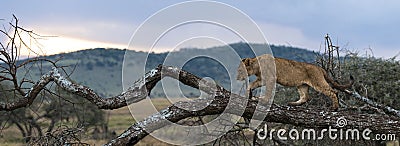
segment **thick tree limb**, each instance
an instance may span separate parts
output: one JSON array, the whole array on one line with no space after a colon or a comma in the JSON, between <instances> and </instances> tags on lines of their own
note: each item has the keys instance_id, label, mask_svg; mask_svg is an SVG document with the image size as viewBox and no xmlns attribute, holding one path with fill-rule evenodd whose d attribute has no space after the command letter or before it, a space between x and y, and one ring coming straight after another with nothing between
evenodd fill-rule
<instances>
[{"instance_id":1,"label":"thick tree limb","mask_svg":"<svg viewBox=\"0 0 400 146\"><path fill-rule=\"evenodd\" d=\"M64 77L60 74L57 68L53 68L49 73L42 76L25 95L25 97L12 102L0 102L0 111L8 111L16 109L30 105L41 91L45 88L46 85L52 81L56 83L60 87L65 90L81 96L85 98L97 106L101 109L115 109L127 106L127 103L134 103L145 99L150 92L162 77L168 76L177 79L182 78L181 82L187 85L195 88L199 88L198 80L202 80L200 78L191 74L192 73L185 72L173 67L166 67L160 66L150 71L143 77L138 80L126 91L114 97L107 98L101 97L88 87L76 84ZM211 92L211 87L215 87L206 84L211 84L204 81L200 81L204 84L204 91L210 94ZM166 71L162 71L163 68ZM125 100L128 99L129 101Z\"/></svg>"},{"instance_id":2,"label":"thick tree limb","mask_svg":"<svg viewBox=\"0 0 400 146\"><path fill-rule=\"evenodd\" d=\"M110 98L102 98L95 93L90 88L80 85L75 84L60 75L55 67L49 74L42 76L40 80L27 92L26 97L11 103L0 103L0 110L11 110L31 104L37 95L49 82L54 81L58 85L64 89L85 98L102 109L113 109L127 106L127 103L134 103L146 98L149 93L162 78L167 76L178 80L187 85L201 90L207 93L214 98L213 100L207 99L199 99L187 102L179 102L145 119L134 124L118 137L111 141L108 145L120 145L135 144L151 132L166 126L169 122L176 122L190 117L219 114L225 112L251 119L257 106L257 101L248 99L232 93L219 86L198 77L188 72L186 72L174 67L160 65L157 68L150 71L143 77L137 81L126 91L117 96ZM303 127L326 128L330 126L335 127L337 119L344 117L348 121L347 126L353 128L362 130L368 128L377 133L391 133L400 134L400 123L399 118L380 114L365 114L350 110L345 110L337 112L328 111L325 109L308 109L301 107L290 107L273 105L268 111L266 107L261 106L256 110L260 110L259 114L266 114L266 119L256 119L265 121L289 124ZM201 109L195 106L202 107L207 106L203 109L198 111L189 111L183 109ZM235 108L226 109L229 105L234 105ZM245 109L243 114L240 109ZM263 116L254 116L258 118Z\"/></svg>"},{"instance_id":3,"label":"thick tree limb","mask_svg":"<svg viewBox=\"0 0 400 146\"><path fill-rule=\"evenodd\" d=\"M145 119L134 124L118 137L106 145L130 145L138 142L148 134L167 125L168 121L175 122L190 117L219 114L225 112L251 119L255 110L258 102L251 99L246 106L242 104L247 102L247 98L232 93L219 86L217 86L216 90L200 88L202 90L210 94L214 97L214 100L200 99L188 102L179 102ZM350 110L337 112L332 112L325 109L307 109L300 107L290 107L273 105L268 111L265 107L257 108L262 111L257 113L262 113L267 115L265 119L256 119L259 120L296 125L297 126L319 128L336 127L337 119L344 117L348 120L348 126L354 129L364 130L364 129L368 128L374 132L381 133L391 133L400 134L400 122L398 118L392 117L387 115L371 114L364 114L356 112ZM187 72L171 67L163 67L162 74L177 79L185 84L199 89L199 85L210 84ZM193 112L193 111L182 110L185 109L194 108L205 104L209 105L202 110ZM238 108L226 109L228 104L238 105ZM243 115L239 109L246 109ZM263 116L254 116L258 118ZM179 74L179 78L175 77Z\"/></svg>"},{"instance_id":4,"label":"thick tree limb","mask_svg":"<svg viewBox=\"0 0 400 146\"><path fill-rule=\"evenodd\" d=\"M326 111L326 109L308 109L301 107L290 107L273 105L268 112L261 112L267 114L266 119L257 119L269 122L274 122L287 124L291 124L296 126L316 128L327 128L330 126L333 128L337 128L337 119L344 117L348 121L347 126L353 129L358 129L361 131L368 128L374 132L379 133L392 133L399 136L400 132L400 122L398 118L392 117L387 115L373 114L363 114L350 110L336 112ZM223 112L228 103L236 105L241 105L245 99L236 98L236 99L228 101L230 96L238 96L234 94L222 94L209 104L204 110L193 112L191 112L177 107L190 108L193 106L200 105L211 101L204 99L200 99L190 102L179 102L145 119L134 124L118 137L106 145L131 145L136 143L149 134L148 132L152 132L163 127L169 122L166 121L175 122L190 117L219 114ZM249 101L247 108L242 116L239 111L233 109L225 111L234 114L247 118L252 118L257 102L255 101Z\"/></svg>"},{"instance_id":5,"label":"thick tree limb","mask_svg":"<svg viewBox=\"0 0 400 146\"><path fill-rule=\"evenodd\" d=\"M132 92L123 93L115 97L109 98L103 98L99 96L91 89L85 86L79 85L73 83L69 80L63 77L56 68L52 68L54 69L48 73L42 76L31 88L25 95L25 97L16 100L12 102L0 102L0 111L4 111L4 110L8 111L16 109L23 107L28 106L33 103L34 100L40 92L44 89L46 85L52 81L65 90L81 96L85 98L102 109L113 109L125 106L127 105L125 99L126 96L131 96Z\"/></svg>"}]
</instances>

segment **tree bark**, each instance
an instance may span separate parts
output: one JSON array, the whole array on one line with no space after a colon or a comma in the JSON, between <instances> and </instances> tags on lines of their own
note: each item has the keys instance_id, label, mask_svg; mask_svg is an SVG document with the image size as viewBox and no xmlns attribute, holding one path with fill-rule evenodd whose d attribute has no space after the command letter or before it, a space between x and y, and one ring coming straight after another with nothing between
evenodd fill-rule
<instances>
[{"instance_id":1,"label":"tree bark","mask_svg":"<svg viewBox=\"0 0 400 146\"><path fill-rule=\"evenodd\" d=\"M348 121L347 126L353 129L363 130L368 128L375 133L392 133L399 136L400 132L400 122L398 117L382 114L369 114L347 109L336 112L330 111L326 109L307 109L301 106L297 107L279 106L274 104L269 108L258 105L256 100L252 100L230 92L222 87L202 79L190 73L175 67L161 65L145 74L145 76L136 81L128 90L114 97L108 98L103 98L99 96L89 88L84 86L75 84L70 81L59 74L55 67L49 74L44 75L27 93L25 98L9 103L0 103L0 110L11 110L31 104L38 94L50 81L54 81L57 85L66 90L85 98L102 109L114 109L126 106L132 103L138 102L146 98L157 83L164 77L170 77L180 81L184 84L201 90L210 95L212 99L199 99L187 102L178 102L163 110L145 119L134 124L116 138L110 141L107 145L129 145L137 143L151 132L166 126L169 122L176 122L191 117L210 115L214 115L226 112L246 118L251 119L254 113L267 115L264 119L256 119L261 121L281 123L304 127L321 128L325 128L330 127L337 128L336 122L340 118L344 118ZM198 111L189 111L183 109L201 109L195 107L207 107ZM235 108L229 108L232 104ZM245 109L243 113L240 109ZM257 115L254 117L263 117Z\"/></svg>"},{"instance_id":2,"label":"tree bark","mask_svg":"<svg viewBox=\"0 0 400 146\"><path fill-rule=\"evenodd\" d=\"M119 136L106 145L130 145L135 144L150 133L165 126L166 126L169 121L174 123L190 117L219 114L223 112L226 112L251 119L256 109L261 111L256 113L266 114L266 118L262 119L256 119L268 122L274 122L287 124L291 124L296 126L316 128L327 128L329 127L338 128L337 121L340 118L344 118L348 121L347 126L353 129L363 130L367 128L377 133L392 133L398 136L400 133L400 123L398 118L393 116L378 114L366 114L351 110L343 110L338 112L334 112L324 109L308 109L301 107L278 106L274 104L268 111L266 107L257 107L257 101L245 98L230 92L217 85L215 89L209 88L199 88L199 85L206 85L206 87L212 87L211 83L206 82L200 78L192 74L173 67L163 66L159 66L158 70L162 67L161 74L174 78L187 85L204 91L214 97L214 100L202 99L186 102L179 102L145 119L134 124ZM182 109L197 108L193 106L200 106L209 103L203 110L193 112ZM237 108L227 109L228 104L232 104L238 106ZM243 115L239 109L245 109ZM239 107L246 103L245 107ZM176 77L179 73L179 78ZM254 116L258 117L262 116Z\"/></svg>"},{"instance_id":3,"label":"tree bark","mask_svg":"<svg viewBox=\"0 0 400 146\"><path fill-rule=\"evenodd\" d=\"M287 124L304 127L315 128L327 128L330 126L333 128L340 128L336 125L337 119L344 117L348 121L347 126L361 131L368 128L374 132L379 133L392 133L398 136L400 133L400 123L398 118L386 115L376 114L364 114L351 110L347 110L336 112L327 111L326 109L308 109L301 107L296 107L280 106L273 104L272 107L264 112L267 115L265 119L256 119L268 122L273 122ZM233 101L229 101L229 94L224 94L220 97L228 97L226 98L217 98L203 110L194 112L183 110L177 107L188 108L192 106L199 105L209 102L209 100L201 99L189 102L179 102L145 119L134 124L118 137L106 145L131 145L136 143L153 131L166 126L167 120L174 123L180 120L191 117L210 115L218 114L224 112L226 106L228 102L234 102L230 104L240 105L247 99L237 99ZM257 101L249 101L245 111L242 115L237 114L241 112L234 110L228 110L226 112L251 119L255 109L256 109ZM232 97L237 95L231 94Z\"/></svg>"}]
</instances>

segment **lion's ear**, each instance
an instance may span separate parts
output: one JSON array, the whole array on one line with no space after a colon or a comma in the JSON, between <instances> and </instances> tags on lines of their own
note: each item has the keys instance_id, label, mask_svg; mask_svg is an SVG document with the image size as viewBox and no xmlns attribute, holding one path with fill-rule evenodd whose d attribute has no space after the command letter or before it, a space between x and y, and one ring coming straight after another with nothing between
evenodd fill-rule
<instances>
[{"instance_id":1,"label":"lion's ear","mask_svg":"<svg viewBox=\"0 0 400 146\"><path fill-rule=\"evenodd\" d=\"M249 58L245 58L241 60L243 61L241 62L243 62L245 66L249 66L250 64L250 59Z\"/></svg>"}]
</instances>

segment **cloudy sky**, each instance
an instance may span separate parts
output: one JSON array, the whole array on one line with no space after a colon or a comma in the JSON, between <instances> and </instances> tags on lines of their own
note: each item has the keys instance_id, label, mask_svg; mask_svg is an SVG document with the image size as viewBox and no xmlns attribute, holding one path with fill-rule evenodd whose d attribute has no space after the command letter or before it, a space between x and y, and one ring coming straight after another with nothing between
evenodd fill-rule
<instances>
[{"instance_id":1,"label":"cloudy sky","mask_svg":"<svg viewBox=\"0 0 400 146\"><path fill-rule=\"evenodd\" d=\"M347 49L360 52L362 54L372 49L374 55L380 57L392 57L400 53L400 38L396 35L400 33L400 1L394 0L377 1L373 0L326 0L322 1L318 0L299 1L291 0L258 0L256 1L220 1L236 8L248 15L260 27L269 43L280 45L287 45L319 51L323 44L325 34L329 33L335 44ZM183 1L174 0L132 1L125 0L117 1L88 1L74 0L64 1L42 0L31 1L17 0L1 0L0 21L3 26L11 20L13 13L20 19L20 25L42 35L58 36L42 40L43 53L52 54L96 47L110 47L127 48L130 38L137 28L149 17L163 8ZM175 44L160 45L158 51L166 51L172 46L183 46ZM186 27L186 31L201 30L193 29L199 26ZM233 38L228 38L226 43L238 41ZM184 28L174 35L185 34ZM176 42L166 39L165 42ZM228 37L223 35L216 35L222 37ZM208 47L204 45L199 47Z\"/></svg>"}]
</instances>

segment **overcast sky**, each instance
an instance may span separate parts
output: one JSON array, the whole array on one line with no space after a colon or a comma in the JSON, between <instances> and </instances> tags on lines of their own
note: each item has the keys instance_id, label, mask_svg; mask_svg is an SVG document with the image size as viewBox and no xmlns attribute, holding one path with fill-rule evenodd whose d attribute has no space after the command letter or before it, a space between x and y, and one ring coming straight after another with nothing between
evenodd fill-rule
<instances>
[{"instance_id":1,"label":"overcast sky","mask_svg":"<svg viewBox=\"0 0 400 146\"><path fill-rule=\"evenodd\" d=\"M388 58L400 53L400 27L400 1L394 0L379 1L375 0L308 0L304 1L286 0L260 0L256 1L221 1L242 11L255 21L264 33L269 43L280 45L289 45L319 51L323 43L325 34L329 33L335 43L342 47L364 53L368 47L372 49L375 56ZM43 42L44 53L51 54L62 52L66 52L93 47L113 47L126 48L133 33L146 19L161 9L183 1L174 0L140 1L108 1L96 0L88 1L74 0L64 1L42 0L31 1L15 0L5 0L0 2L0 18L5 20L0 20L3 25L10 21L13 13L19 18L22 26L40 34L58 36L57 38L49 38ZM170 46L162 46L167 48Z\"/></svg>"}]
</instances>

